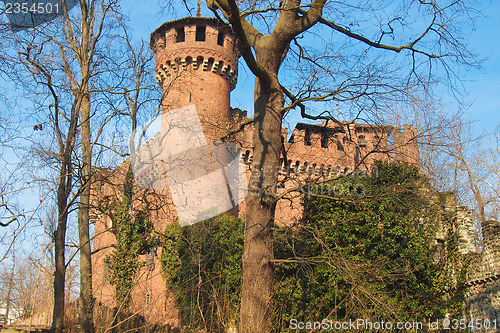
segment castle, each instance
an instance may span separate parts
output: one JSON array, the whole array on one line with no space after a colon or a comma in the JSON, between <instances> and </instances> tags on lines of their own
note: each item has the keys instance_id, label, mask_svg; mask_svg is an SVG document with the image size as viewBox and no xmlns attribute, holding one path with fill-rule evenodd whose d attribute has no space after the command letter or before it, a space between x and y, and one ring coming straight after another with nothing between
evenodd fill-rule
<instances>
[{"instance_id":1,"label":"castle","mask_svg":"<svg viewBox=\"0 0 500 333\"><path fill-rule=\"evenodd\" d=\"M165 23L152 33L150 46L156 54L156 81L163 89L162 114L190 105L195 105L207 143L218 142L235 128L242 128L229 138L238 143L242 153L241 157L249 173L252 163L252 149L254 129L245 112L230 107L230 93L236 86L238 75L238 58L237 41L230 27L213 18L187 17ZM278 194L295 187L293 180L315 179L320 180L340 176L355 170L370 173L376 160L388 161L401 161L416 165L420 164L416 130L410 125L405 125L402 130L391 126L342 122L324 121L319 124L297 123L288 140L288 130L283 128L283 149L280 179L285 181L278 188ZM172 297L166 289L158 259L161 249L139 258L147 264L142 268L132 292L131 309L151 321L176 326L180 325L178 314ZM114 288L109 284L107 268L104 260L113 250L107 246L116 242L115 236L110 231L113 222L105 216L98 216L95 226L94 249L101 249L93 256L94 290L98 302L109 307L114 307ZM160 232L178 217L168 188L162 191L164 201L151 214L150 218L153 222L156 230ZM276 225L284 225L293 223L301 218L302 210L300 195L277 202ZM106 175L118 181L124 177L128 167L123 165ZM243 202L229 212L240 217L245 218L245 203ZM104 195L111 195L122 190L103 186L99 188Z\"/></svg>"}]
</instances>

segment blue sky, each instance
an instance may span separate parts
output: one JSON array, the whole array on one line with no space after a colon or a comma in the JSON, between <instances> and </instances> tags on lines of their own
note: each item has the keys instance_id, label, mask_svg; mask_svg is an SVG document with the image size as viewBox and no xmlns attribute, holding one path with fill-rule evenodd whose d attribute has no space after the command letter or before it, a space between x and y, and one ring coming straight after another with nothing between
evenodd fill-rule
<instances>
[{"instance_id":1,"label":"blue sky","mask_svg":"<svg viewBox=\"0 0 500 333\"><path fill-rule=\"evenodd\" d=\"M483 68L481 72L473 71L467 78L465 83L469 94L469 98L472 103L469 114L472 119L477 121L474 128L479 131L481 130L492 131L500 122L500 14L500 3L497 1L483 1L480 9L483 13L484 17L479 18L476 24L476 28L472 35L470 42L471 48L487 59L483 62Z\"/></svg>"},{"instance_id":2,"label":"blue sky","mask_svg":"<svg viewBox=\"0 0 500 333\"><path fill-rule=\"evenodd\" d=\"M470 69L463 78L466 93L465 100L470 106L467 110L468 117L474 121L474 129L479 133L486 131L493 131L500 122L500 60L500 1L483 0L478 3L478 8L482 14L476 21L474 26L470 25L472 32L470 39L470 49L479 55L480 59L485 59L480 70ZM128 0L122 7L128 11L130 18L130 25L134 28L134 37L149 40L149 34L164 22L173 19L179 18L187 15L187 10L182 7L175 13L165 11L161 14L158 13L158 6L161 1L154 2L145 0ZM238 86L232 94L232 106L252 110L253 77L240 60L240 70ZM453 109L458 108L449 92L443 90L442 97L446 107ZM212 16L211 12L202 6L202 16Z\"/></svg>"}]
</instances>

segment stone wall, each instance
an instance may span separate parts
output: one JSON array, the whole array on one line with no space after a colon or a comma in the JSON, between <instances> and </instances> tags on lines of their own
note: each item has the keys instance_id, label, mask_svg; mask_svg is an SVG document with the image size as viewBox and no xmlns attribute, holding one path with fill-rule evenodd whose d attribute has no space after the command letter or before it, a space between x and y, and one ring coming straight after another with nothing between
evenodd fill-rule
<instances>
[{"instance_id":1,"label":"stone wall","mask_svg":"<svg viewBox=\"0 0 500 333\"><path fill-rule=\"evenodd\" d=\"M465 315L468 320L472 320L481 319L483 322L489 320L492 328L496 325L496 329L490 329L486 332L500 332L500 222L493 220L488 220L483 227L483 251L474 255L469 270L466 296Z\"/></svg>"}]
</instances>

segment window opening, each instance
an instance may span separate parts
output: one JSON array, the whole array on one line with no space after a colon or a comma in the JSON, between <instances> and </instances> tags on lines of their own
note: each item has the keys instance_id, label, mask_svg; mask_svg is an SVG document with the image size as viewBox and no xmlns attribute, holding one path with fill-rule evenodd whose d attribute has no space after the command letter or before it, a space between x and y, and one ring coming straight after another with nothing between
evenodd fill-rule
<instances>
[{"instance_id":1,"label":"window opening","mask_svg":"<svg viewBox=\"0 0 500 333\"><path fill-rule=\"evenodd\" d=\"M305 140L305 145L306 145L310 146L311 144L311 134L309 130L306 130L305 133L304 142Z\"/></svg>"},{"instance_id":2,"label":"window opening","mask_svg":"<svg viewBox=\"0 0 500 333\"><path fill-rule=\"evenodd\" d=\"M176 43L183 42L185 42L185 32L184 27L181 27L176 29Z\"/></svg>"},{"instance_id":3,"label":"window opening","mask_svg":"<svg viewBox=\"0 0 500 333\"><path fill-rule=\"evenodd\" d=\"M197 26L196 29L196 35L195 40L198 41L205 41L206 39L206 27L204 26Z\"/></svg>"},{"instance_id":4,"label":"window opening","mask_svg":"<svg viewBox=\"0 0 500 333\"><path fill-rule=\"evenodd\" d=\"M146 266L150 266L154 265L155 253L156 252L154 248L151 248L147 254L146 261Z\"/></svg>"},{"instance_id":5,"label":"window opening","mask_svg":"<svg viewBox=\"0 0 500 333\"><path fill-rule=\"evenodd\" d=\"M366 147L367 145L367 143L364 135L362 135L358 137L358 142L360 147Z\"/></svg>"},{"instance_id":6,"label":"window opening","mask_svg":"<svg viewBox=\"0 0 500 333\"><path fill-rule=\"evenodd\" d=\"M328 148L328 135L325 133L323 133L321 139L321 147L324 148Z\"/></svg>"},{"instance_id":7,"label":"window opening","mask_svg":"<svg viewBox=\"0 0 500 333\"><path fill-rule=\"evenodd\" d=\"M225 34L223 32L219 32L217 40L217 44L221 46L224 46L224 42Z\"/></svg>"}]
</instances>

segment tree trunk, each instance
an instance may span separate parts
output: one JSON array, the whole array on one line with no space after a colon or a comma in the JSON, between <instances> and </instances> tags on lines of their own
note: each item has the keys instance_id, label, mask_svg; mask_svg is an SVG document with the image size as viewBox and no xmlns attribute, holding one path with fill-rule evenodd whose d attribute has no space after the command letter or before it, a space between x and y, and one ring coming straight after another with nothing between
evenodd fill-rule
<instances>
[{"instance_id":1,"label":"tree trunk","mask_svg":"<svg viewBox=\"0 0 500 333\"><path fill-rule=\"evenodd\" d=\"M67 189L69 185L67 181L68 179L68 157L71 153L71 149L69 153L65 152L63 156L57 195L58 217L58 221L54 236L55 264L54 283L54 303L52 324L51 328L51 332L56 333L62 333L64 326L65 290L65 277L66 273L65 256L65 242L67 223L67 207L68 193Z\"/></svg>"},{"instance_id":2,"label":"tree trunk","mask_svg":"<svg viewBox=\"0 0 500 333\"><path fill-rule=\"evenodd\" d=\"M92 289L92 277L91 248L89 230L89 216L91 181L91 146L90 123L90 97L86 88L81 105L82 129L81 135L82 143L82 155L83 163L81 184L82 188L81 190L78 217L78 223L80 247L80 288L81 310L81 333L94 333L93 320L93 309L94 301Z\"/></svg>"},{"instance_id":3,"label":"tree trunk","mask_svg":"<svg viewBox=\"0 0 500 333\"><path fill-rule=\"evenodd\" d=\"M272 327L271 321L273 292L273 275L274 271L273 262L274 257L273 248L273 232L276 203L276 191L277 175L281 151L281 116L284 100L283 94L278 84L264 87L257 78L255 88L255 105L254 160L250 177L249 192L246 201L246 222L243 261L243 276L240 333L270 332Z\"/></svg>"},{"instance_id":4,"label":"tree trunk","mask_svg":"<svg viewBox=\"0 0 500 333\"><path fill-rule=\"evenodd\" d=\"M12 266L11 271L9 277L9 282L6 301L5 311L6 323L8 323L11 304L11 299L13 286L14 282L15 266L16 261L15 257L14 244L12 246Z\"/></svg>"}]
</instances>

